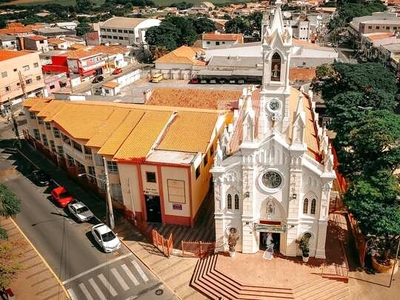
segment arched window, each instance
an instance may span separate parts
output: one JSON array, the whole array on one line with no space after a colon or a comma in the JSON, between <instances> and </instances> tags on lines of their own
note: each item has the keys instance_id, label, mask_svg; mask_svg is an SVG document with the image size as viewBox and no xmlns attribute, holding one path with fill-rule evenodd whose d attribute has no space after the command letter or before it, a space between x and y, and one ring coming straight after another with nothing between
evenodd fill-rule
<instances>
[{"instance_id":1,"label":"arched window","mask_svg":"<svg viewBox=\"0 0 400 300\"><path fill-rule=\"evenodd\" d=\"M228 209L232 209L232 198L231 194L228 194L227 197L227 207Z\"/></svg>"},{"instance_id":2,"label":"arched window","mask_svg":"<svg viewBox=\"0 0 400 300\"><path fill-rule=\"evenodd\" d=\"M316 199L312 199L311 204L311 210L310 214L311 214L315 215L316 211Z\"/></svg>"},{"instance_id":3,"label":"arched window","mask_svg":"<svg viewBox=\"0 0 400 300\"><path fill-rule=\"evenodd\" d=\"M306 214L308 213L308 200L309 199L305 198L303 204L303 213Z\"/></svg>"},{"instance_id":4,"label":"arched window","mask_svg":"<svg viewBox=\"0 0 400 300\"><path fill-rule=\"evenodd\" d=\"M279 54L275 52L272 58L271 71L271 81L280 81L281 77L281 58Z\"/></svg>"},{"instance_id":5,"label":"arched window","mask_svg":"<svg viewBox=\"0 0 400 300\"><path fill-rule=\"evenodd\" d=\"M235 196L235 210L239 210L239 197L237 193Z\"/></svg>"}]
</instances>

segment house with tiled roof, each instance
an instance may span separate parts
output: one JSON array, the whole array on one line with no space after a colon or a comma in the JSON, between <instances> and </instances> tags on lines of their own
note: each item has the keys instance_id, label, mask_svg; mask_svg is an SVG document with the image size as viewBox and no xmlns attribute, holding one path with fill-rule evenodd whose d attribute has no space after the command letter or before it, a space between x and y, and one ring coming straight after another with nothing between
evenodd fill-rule
<instances>
[{"instance_id":1,"label":"house with tiled roof","mask_svg":"<svg viewBox=\"0 0 400 300\"><path fill-rule=\"evenodd\" d=\"M20 51L6 50L0 50L0 103L2 104L7 103L20 102L27 97L43 95L44 84L39 55L37 52L24 50Z\"/></svg>"},{"instance_id":2,"label":"house with tiled roof","mask_svg":"<svg viewBox=\"0 0 400 300\"><path fill-rule=\"evenodd\" d=\"M204 33L201 35L202 47L202 48L206 49L212 47L222 45L226 45L243 44L244 38L243 39L243 34L229 34L221 33L217 32L211 33Z\"/></svg>"},{"instance_id":3,"label":"house with tiled roof","mask_svg":"<svg viewBox=\"0 0 400 300\"><path fill-rule=\"evenodd\" d=\"M226 114L224 111L191 108L165 107L146 105L121 104L106 102L75 102L38 98L25 100L24 105L28 117L29 141L72 176L82 173L93 175L87 182L93 189L104 193L106 188L103 180L93 180L93 178L103 178L107 167L111 197L115 206L123 210L126 215L141 221L186 225L191 226L198 215L200 206L209 189L211 176L209 170L213 162L213 155L216 148L216 138L223 132Z\"/></svg>"},{"instance_id":4,"label":"house with tiled roof","mask_svg":"<svg viewBox=\"0 0 400 300\"><path fill-rule=\"evenodd\" d=\"M45 52L49 51L47 37L36 35L31 35L29 36L23 37L23 41L22 45L25 50L32 50L40 52Z\"/></svg>"},{"instance_id":5,"label":"house with tiled roof","mask_svg":"<svg viewBox=\"0 0 400 300\"><path fill-rule=\"evenodd\" d=\"M333 158L325 127L320 129L312 100L312 95L291 87L289 80L292 53L291 49L294 45L292 28L284 25L281 8L282 2L277 0L274 17L271 23L263 22L261 52L264 59L262 67L262 83L260 88L250 87L244 93L233 115L233 120L218 141L212 170L214 185L215 225L216 239L220 244L220 251L238 251L248 254L258 254L262 250L264 259L273 259L275 255L294 256L301 256L302 252L297 241L305 241L309 246L309 257L325 258L325 245L327 238L328 211L331 191L335 177Z\"/></svg>"},{"instance_id":6,"label":"house with tiled roof","mask_svg":"<svg viewBox=\"0 0 400 300\"><path fill-rule=\"evenodd\" d=\"M9 50L14 50L18 49L18 41L16 37L12 35L8 34L0 34L0 49Z\"/></svg>"},{"instance_id":7,"label":"house with tiled roof","mask_svg":"<svg viewBox=\"0 0 400 300\"><path fill-rule=\"evenodd\" d=\"M155 66L156 72L164 74L164 78L169 79L190 79L193 71L202 67L206 64L202 58L204 53L203 49L195 47L182 46L155 60Z\"/></svg>"}]
</instances>

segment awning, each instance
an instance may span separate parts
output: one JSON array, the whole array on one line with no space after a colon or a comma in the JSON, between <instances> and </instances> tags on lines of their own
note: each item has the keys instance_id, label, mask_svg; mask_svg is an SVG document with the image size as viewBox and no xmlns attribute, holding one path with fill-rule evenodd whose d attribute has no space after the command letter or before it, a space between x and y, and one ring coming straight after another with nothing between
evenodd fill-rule
<instances>
[{"instance_id":1,"label":"awning","mask_svg":"<svg viewBox=\"0 0 400 300\"><path fill-rule=\"evenodd\" d=\"M266 232L279 233L283 233L287 231L287 225L278 225L260 224L255 224L256 231L259 232Z\"/></svg>"}]
</instances>

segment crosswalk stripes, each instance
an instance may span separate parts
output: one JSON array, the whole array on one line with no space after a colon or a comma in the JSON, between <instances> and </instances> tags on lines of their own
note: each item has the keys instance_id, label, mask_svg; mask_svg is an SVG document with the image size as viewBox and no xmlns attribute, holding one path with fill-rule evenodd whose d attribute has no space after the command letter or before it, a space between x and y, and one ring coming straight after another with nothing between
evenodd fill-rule
<instances>
[{"instance_id":1,"label":"crosswalk stripes","mask_svg":"<svg viewBox=\"0 0 400 300\"><path fill-rule=\"evenodd\" d=\"M72 290L74 289L68 289L67 291L70 296L71 300L78 300L78 299L74 291Z\"/></svg>"},{"instance_id":2,"label":"crosswalk stripes","mask_svg":"<svg viewBox=\"0 0 400 300\"><path fill-rule=\"evenodd\" d=\"M108 281L103 274L99 274L101 275L98 275L98 277L103 284L108 290L113 297L117 295L118 294L113 287Z\"/></svg>"},{"instance_id":3,"label":"crosswalk stripes","mask_svg":"<svg viewBox=\"0 0 400 300\"><path fill-rule=\"evenodd\" d=\"M147 276L139 265L136 261L132 260L131 262L134 266L138 272L141 276L144 281L147 282L149 280Z\"/></svg>"},{"instance_id":4,"label":"crosswalk stripes","mask_svg":"<svg viewBox=\"0 0 400 300\"><path fill-rule=\"evenodd\" d=\"M136 286L138 286L140 283L139 282L129 269L124 263L122 266L121 266L124 271L134 284Z\"/></svg>"},{"instance_id":5,"label":"crosswalk stripes","mask_svg":"<svg viewBox=\"0 0 400 300\"><path fill-rule=\"evenodd\" d=\"M115 268L112 268L111 271L116 278L119 283L124 291L126 291L130 288L129 287L120 275Z\"/></svg>"},{"instance_id":6,"label":"crosswalk stripes","mask_svg":"<svg viewBox=\"0 0 400 300\"><path fill-rule=\"evenodd\" d=\"M100 300L107 300L106 298L98 286L95 282L93 278L91 278L90 277L89 282L95 291L98 296Z\"/></svg>"},{"instance_id":7,"label":"crosswalk stripes","mask_svg":"<svg viewBox=\"0 0 400 300\"><path fill-rule=\"evenodd\" d=\"M116 297L118 294L118 288L121 292L121 288L125 292L132 288L132 282L134 286L139 286L141 283L139 278L141 278L145 284L150 280L137 261L133 260L129 260L128 263L132 264L134 268L130 269L127 264L123 264L118 267L110 269L109 277L107 277L101 273L96 276L89 278L87 283L82 282L78 284L75 291L71 288L67 289L68 292L72 300L84 300L82 299L91 300L106 300L108 296ZM131 296L129 299L136 299ZM99 280L102 284L97 283Z\"/></svg>"},{"instance_id":8,"label":"crosswalk stripes","mask_svg":"<svg viewBox=\"0 0 400 300\"><path fill-rule=\"evenodd\" d=\"M85 296L87 300L93 300L93 299L90 294L88 290L84 284L82 283L80 283L79 286Z\"/></svg>"}]
</instances>

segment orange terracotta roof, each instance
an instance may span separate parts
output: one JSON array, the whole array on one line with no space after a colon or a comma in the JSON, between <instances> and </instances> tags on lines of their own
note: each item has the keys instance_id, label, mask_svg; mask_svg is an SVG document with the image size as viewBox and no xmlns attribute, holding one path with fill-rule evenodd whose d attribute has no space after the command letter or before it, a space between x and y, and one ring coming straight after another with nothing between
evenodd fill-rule
<instances>
[{"instance_id":1,"label":"orange terracotta roof","mask_svg":"<svg viewBox=\"0 0 400 300\"><path fill-rule=\"evenodd\" d=\"M187 107L205 109L226 109L230 102L237 102L243 91L208 90L192 89L157 88L152 93L149 99L145 105L171 106L176 107Z\"/></svg>"},{"instance_id":2,"label":"orange terracotta roof","mask_svg":"<svg viewBox=\"0 0 400 300\"><path fill-rule=\"evenodd\" d=\"M5 50L0 50L0 61L3 61L26 55L31 54L36 52L34 51L23 50L19 51Z\"/></svg>"},{"instance_id":3,"label":"orange terracotta roof","mask_svg":"<svg viewBox=\"0 0 400 300\"><path fill-rule=\"evenodd\" d=\"M200 65L204 65L207 64L203 61L196 59L196 54L199 52L205 52L202 49L193 47L181 46L173 51L161 57L154 62L157 63L170 63L183 64Z\"/></svg>"},{"instance_id":4,"label":"orange terracotta roof","mask_svg":"<svg viewBox=\"0 0 400 300\"><path fill-rule=\"evenodd\" d=\"M85 45L80 44L76 43L73 44L69 47L74 50L85 50L87 49Z\"/></svg>"},{"instance_id":5,"label":"orange terracotta roof","mask_svg":"<svg viewBox=\"0 0 400 300\"><path fill-rule=\"evenodd\" d=\"M119 85L118 83L113 81L108 81L110 82L107 82L101 85L104 87L109 88L114 88L119 86Z\"/></svg>"},{"instance_id":6,"label":"orange terracotta roof","mask_svg":"<svg viewBox=\"0 0 400 300\"><path fill-rule=\"evenodd\" d=\"M62 44L66 42L65 40L62 40L58 38L49 38L48 40L48 44L55 44L57 45Z\"/></svg>"},{"instance_id":7,"label":"orange terracotta roof","mask_svg":"<svg viewBox=\"0 0 400 300\"><path fill-rule=\"evenodd\" d=\"M32 97L34 98L30 98L26 99L23 103L23 106L29 109L30 108L37 104L39 102L47 102L51 101L51 99L45 98L38 98ZM1 51L0 49L0 53L1 55Z\"/></svg>"},{"instance_id":8,"label":"orange terracotta roof","mask_svg":"<svg viewBox=\"0 0 400 300\"><path fill-rule=\"evenodd\" d=\"M31 36L29 36L25 37L25 38L37 41L47 40L47 38L43 36L35 35Z\"/></svg>"},{"instance_id":9,"label":"orange terracotta roof","mask_svg":"<svg viewBox=\"0 0 400 300\"><path fill-rule=\"evenodd\" d=\"M290 81L311 81L316 75L316 68L291 68L290 70L289 77Z\"/></svg>"},{"instance_id":10,"label":"orange terracotta roof","mask_svg":"<svg viewBox=\"0 0 400 300\"><path fill-rule=\"evenodd\" d=\"M212 33L203 33L202 36L202 40L222 41L236 41L239 43L243 43L243 34L230 34Z\"/></svg>"},{"instance_id":11,"label":"orange terracotta roof","mask_svg":"<svg viewBox=\"0 0 400 300\"><path fill-rule=\"evenodd\" d=\"M78 59L87 57L92 56L98 55L102 54L95 50L91 50L82 49L78 50L74 50L65 52L62 56L66 56L66 57L74 59ZM84 48L86 48L85 45Z\"/></svg>"},{"instance_id":12,"label":"orange terracotta roof","mask_svg":"<svg viewBox=\"0 0 400 300\"><path fill-rule=\"evenodd\" d=\"M392 32L380 32L378 33L364 34L368 39L373 41L374 40L378 40L388 38L394 36Z\"/></svg>"},{"instance_id":13,"label":"orange terracotta roof","mask_svg":"<svg viewBox=\"0 0 400 300\"><path fill-rule=\"evenodd\" d=\"M40 117L44 118L45 123L46 122L51 121L53 116L65 105L65 102L63 101L50 101L43 109L38 112L37 116Z\"/></svg>"},{"instance_id":14,"label":"orange terracotta roof","mask_svg":"<svg viewBox=\"0 0 400 300\"><path fill-rule=\"evenodd\" d=\"M107 46L105 45L97 45L95 46L90 47L87 49L91 49L95 51L100 52L104 54L114 55L119 54L124 54L131 51L131 50L124 46L114 45Z\"/></svg>"},{"instance_id":15,"label":"orange terracotta roof","mask_svg":"<svg viewBox=\"0 0 400 300\"><path fill-rule=\"evenodd\" d=\"M325 47L322 47L317 44L308 42L308 41L301 40L293 38L293 45L297 46L301 46L309 48L320 49Z\"/></svg>"}]
</instances>

